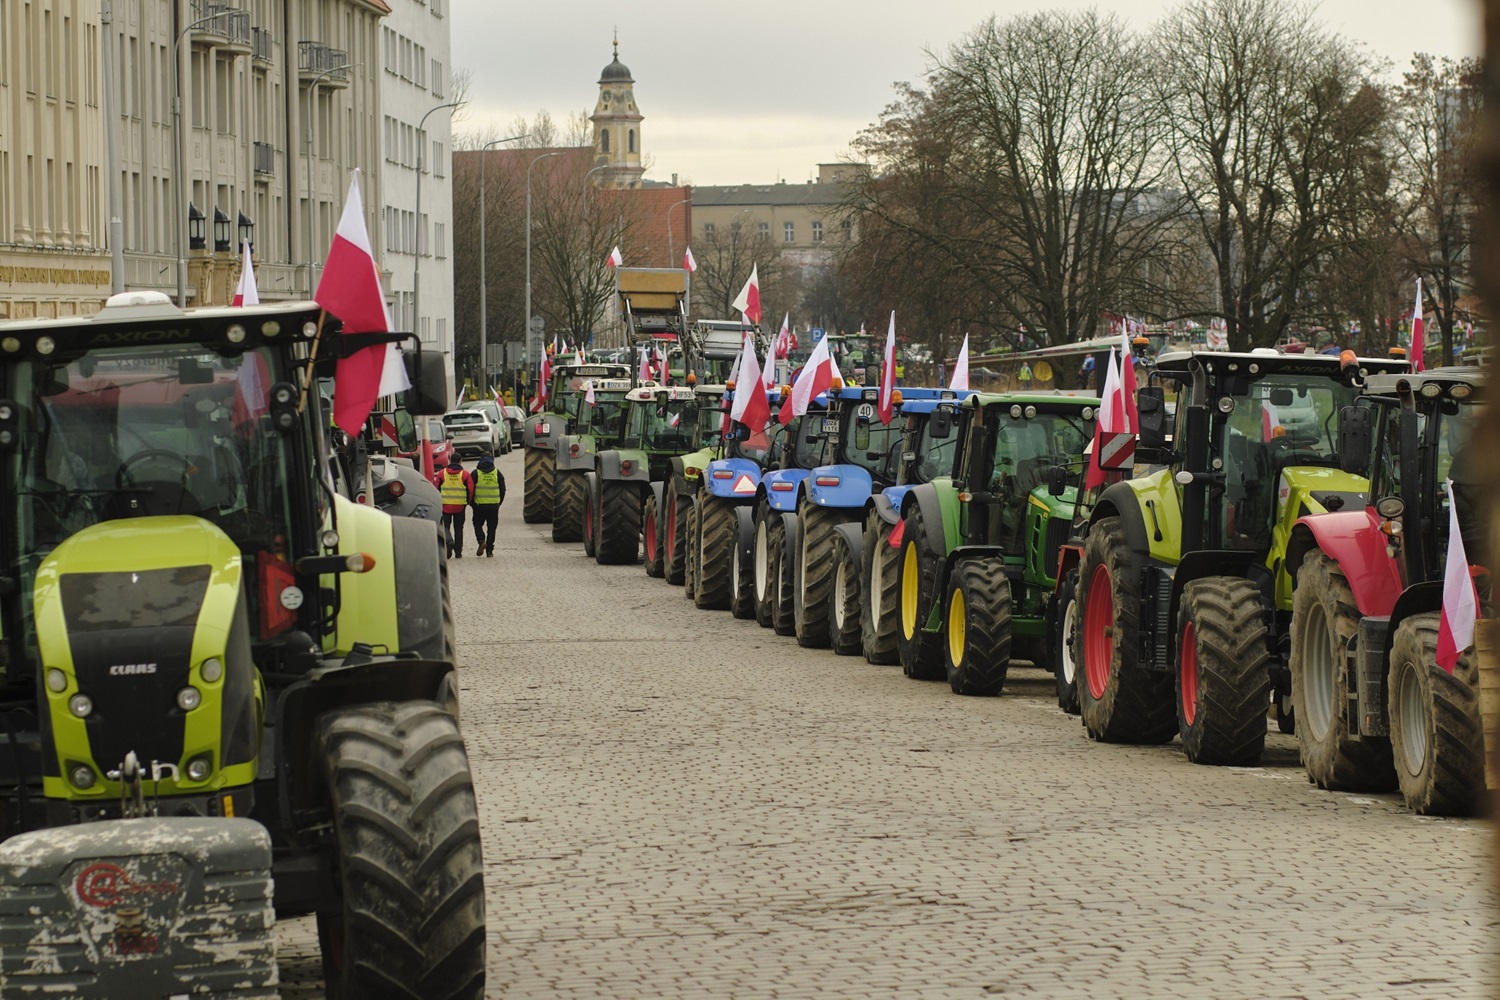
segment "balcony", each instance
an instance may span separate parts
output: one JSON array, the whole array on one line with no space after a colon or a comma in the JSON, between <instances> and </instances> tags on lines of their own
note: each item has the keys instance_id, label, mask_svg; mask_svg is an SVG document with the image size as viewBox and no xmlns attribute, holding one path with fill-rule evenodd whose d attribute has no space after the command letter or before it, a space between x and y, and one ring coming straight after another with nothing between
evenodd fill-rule
<instances>
[{"instance_id":1,"label":"balcony","mask_svg":"<svg viewBox=\"0 0 1500 1000\"><path fill-rule=\"evenodd\" d=\"M304 82L310 83L321 76L323 82L334 86L343 87L348 85L348 60L346 51L333 48L320 42L300 41L298 45L298 66L300 77Z\"/></svg>"},{"instance_id":2,"label":"balcony","mask_svg":"<svg viewBox=\"0 0 1500 1000\"><path fill-rule=\"evenodd\" d=\"M270 64L273 60L274 42L272 32L268 29L256 27L251 29L252 57L255 61Z\"/></svg>"},{"instance_id":3,"label":"balcony","mask_svg":"<svg viewBox=\"0 0 1500 1000\"><path fill-rule=\"evenodd\" d=\"M258 181L267 181L275 173L275 149L271 144L256 141L253 145L253 161L254 173Z\"/></svg>"},{"instance_id":4,"label":"balcony","mask_svg":"<svg viewBox=\"0 0 1500 1000\"><path fill-rule=\"evenodd\" d=\"M249 21L249 12L219 0L193 0L190 6L192 19L196 21L207 19L192 30L195 43L226 48L244 53L251 52L251 31Z\"/></svg>"}]
</instances>

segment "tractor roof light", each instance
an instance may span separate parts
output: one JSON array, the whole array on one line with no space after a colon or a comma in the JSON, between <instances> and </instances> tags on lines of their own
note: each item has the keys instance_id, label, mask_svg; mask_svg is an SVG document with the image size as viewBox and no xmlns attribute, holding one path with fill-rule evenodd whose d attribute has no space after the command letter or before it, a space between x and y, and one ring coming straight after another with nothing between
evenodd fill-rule
<instances>
[{"instance_id":1,"label":"tractor roof light","mask_svg":"<svg viewBox=\"0 0 1500 1000\"><path fill-rule=\"evenodd\" d=\"M309 320L304 323L302 329L303 335L308 338L312 338L316 336L318 329L317 324Z\"/></svg>"},{"instance_id":2,"label":"tractor roof light","mask_svg":"<svg viewBox=\"0 0 1500 1000\"><path fill-rule=\"evenodd\" d=\"M44 356L50 355L55 351L56 345L54 340L49 336L41 336L36 340L35 345L37 352Z\"/></svg>"},{"instance_id":3,"label":"tractor roof light","mask_svg":"<svg viewBox=\"0 0 1500 1000\"><path fill-rule=\"evenodd\" d=\"M838 376L834 376L831 380L831 388L838 391L844 387L845 383L842 377Z\"/></svg>"},{"instance_id":4,"label":"tractor roof light","mask_svg":"<svg viewBox=\"0 0 1500 1000\"><path fill-rule=\"evenodd\" d=\"M1095 410L1091 407L1084 407L1081 411L1081 418L1087 421L1095 418Z\"/></svg>"},{"instance_id":5,"label":"tractor roof light","mask_svg":"<svg viewBox=\"0 0 1500 1000\"><path fill-rule=\"evenodd\" d=\"M229 326L226 331L226 337L229 342L235 344L241 344L246 338L247 332L244 326L238 323L234 323Z\"/></svg>"},{"instance_id":6,"label":"tractor roof light","mask_svg":"<svg viewBox=\"0 0 1500 1000\"><path fill-rule=\"evenodd\" d=\"M1029 420L1034 419L1037 415L1037 408L1033 405L1027 405L1024 410L1024 417Z\"/></svg>"},{"instance_id":7,"label":"tractor roof light","mask_svg":"<svg viewBox=\"0 0 1500 1000\"><path fill-rule=\"evenodd\" d=\"M332 529L326 529L321 533L320 540L324 548L329 549L337 549L340 539L336 530Z\"/></svg>"},{"instance_id":8,"label":"tractor roof light","mask_svg":"<svg viewBox=\"0 0 1500 1000\"><path fill-rule=\"evenodd\" d=\"M891 394L891 404L895 406L900 406L902 403L904 398L901 390L893 388Z\"/></svg>"},{"instance_id":9,"label":"tractor roof light","mask_svg":"<svg viewBox=\"0 0 1500 1000\"><path fill-rule=\"evenodd\" d=\"M1012 404L1009 410L1009 415L1014 419L1021 419L1023 411L1022 408L1019 404Z\"/></svg>"},{"instance_id":10,"label":"tractor roof light","mask_svg":"<svg viewBox=\"0 0 1500 1000\"><path fill-rule=\"evenodd\" d=\"M697 384L697 377L695 373L689 372L686 377L686 382L689 386L693 386Z\"/></svg>"},{"instance_id":11,"label":"tractor roof light","mask_svg":"<svg viewBox=\"0 0 1500 1000\"><path fill-rule=\"evenodd\" d=\"M1472 395L1473 387L1467 384L1460 383L1450 386L1448 391L1450 396L1455 399L1465 399Z\"/></svg>"},{"instance_id":12,"label":"tractor roof light","mask_svg":"<svg viewBox=\"0 0 1500 1000\"><path fill-rule=\"evenodd\" d=\"M1221 413L1227 414L1232 413L1235 407L1234 399L1230 396L1226 396L1220 397L1217 403L1217 407Z\"/></svg>"},{"instance_id":13,"label":"tractor roof light","mask_svg":"<svg viewBox=\"0 0 1500 1000\"><path fill-rule=\"evenodd\" d=\"M1436 398L1442 394L1442 386L1436 382L1425 382L1421 387L1420 392L1423 397L1428 399L1432 399Z\"/></svg>"}]
</instances>

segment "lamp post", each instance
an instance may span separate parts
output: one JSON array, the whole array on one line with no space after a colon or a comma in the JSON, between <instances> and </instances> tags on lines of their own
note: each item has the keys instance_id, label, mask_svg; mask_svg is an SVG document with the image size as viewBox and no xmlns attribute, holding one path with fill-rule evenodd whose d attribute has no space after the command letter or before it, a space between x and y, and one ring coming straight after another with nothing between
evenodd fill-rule
<instances>
[{"instance_id":1,"label":"lamp post","mask_svg":"<svg viewBox=\"0 0 1500 1000\"><path fill-rule=\"evenodd\" d=\"M487 295L486 272L486 196L485 169L488 150L493 146L512 141L528 138L528 133L515 136L493 140L484 144L481 149L480 163L481 167L480 208L481 222L479 267L480 271L480 363L482 391L487 393L489 386L488 380L489 374L487 359Z\"/></svg>"},{"instance_id":2,"label":"lamp post","mask_svg":"<svg viewBox=\"0 0 1500 1000\"><path fill-rule=\"evenodd\" d=\"M186 308L187 260L184 245L184 235L185 225L183 216L185 197L184 190L186 170L186 155L181 121L182 101L180 62L180 42L190 31L223 15L215 14L196 19L179 32L174 42L173 56L174 96L174 139L176 147L177 168L174 179L174 210L177 258L177 303L180 308Z\"/></svg>"},{"instance_id":3,"label":"lamp post","mask_svg":"<svg viewBox=\"0 0 1500 1000\"><path fill-rule=\"evenodd\" d=\"M314 126L316 93L321 81L332 73L345 71L356 67L361 64L345 64L327 68L315 76L309 87L307 126L307 162L308 244L308 300L312 299L315 293L316 276L315 267L315 216L313 192Z\"/></svg>"},{"instance_id":4,"label":"lamp post","mask_svg":"<svg viewBox=\"0 0 1500 1000\"><path fill-rule=\"evenodd\" d=\"M528 162L526 185L525 279L525 339L524 362L529 373L531 362L530 350L532 317L531 302L531 170L541 159L561 155L561 150L541 154Z\"/></svg>"},{"instance_id":5,"label":"lamp post","mask_svg":"<svg viewBox=\"0 0 1500 1000\"><path fill-rule=\"evenodd\" d=\"M413 280L413 321L420 340L420 263L422 255L424 229L421 213L421 195L423 168L423 148L425 141L423 132L427 118L438 110L457 108L462 101L452 101L430 108L421 118L417 130L416 193L415 219L417 236Z\"/></svg>"},{"instance_id":6,"label":"lamp post","mask_svg":"<svg viewBox=\"0 0 1500 1000\"><path fill-rule=\"evenodd\" d=\"M667 213L667 233L669 241L669 260L675 256L675 251L672 226L671 221L672 217L672 213L675 208L688 203L690 199L684 198L670 206Z\"/></svg>"}]
</instances>

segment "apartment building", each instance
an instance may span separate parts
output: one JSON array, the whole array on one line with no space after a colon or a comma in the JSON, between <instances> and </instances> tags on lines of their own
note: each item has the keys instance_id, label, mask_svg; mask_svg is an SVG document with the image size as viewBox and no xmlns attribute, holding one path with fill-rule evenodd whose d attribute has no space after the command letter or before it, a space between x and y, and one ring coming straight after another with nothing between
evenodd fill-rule
<instances>
[{"instance_id":1,"label":"apartment building","mask_svg":"<svg viewBox=\"0 0 1500 1000\"><path fill-rule=\"evenodd\" d=\"M718 186L694 186L692 196L694 243L708 245L737 232L740 236L758 237L775 247L786 264L798 267L815 267L829 264L835 246L852 238L854 232L838 216L837 209L845 193L844 173L854 168L844 164L819 164L817 179L802 183L749 184Z\"/></svg>"}]
</instances>

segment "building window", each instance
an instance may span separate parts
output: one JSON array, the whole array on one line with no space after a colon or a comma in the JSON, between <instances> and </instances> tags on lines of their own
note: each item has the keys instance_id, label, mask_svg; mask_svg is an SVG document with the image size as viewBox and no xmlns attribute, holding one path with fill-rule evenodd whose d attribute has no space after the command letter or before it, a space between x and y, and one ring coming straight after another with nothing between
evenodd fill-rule
<instances>
[{"instance_id":1,"label":"building window","mask_svg":"<svg viewBox=\"0 0 1500 1000\"><path fill-rule=\"evenodd\" d=\"M636 136L634 128L628 131L628 152L632 154L636 153Z\"/></svg>"},{"instance_id":2,"label":"building window","mask_svg":"<svg viewBox=\"0 0 1500 1000\"><path fill-rule=\"evenodd\" d=\"M789 221L784 223L783 230L783 236L784 242L789 243L795 242L795 224Z\"/></svg>"},{"instance_id":3,"label":"building window","mask_svg":"<svg viewBox=\"0 0 1500 1000\"><path fill-rule=\"evenodd\" d=\"M716 227L714 223L704 223L704 234L706 238L711 238L715 236L716 231Z\"/></svg>"},{"instance_id":4,"label":"building window","mask_svg":"<svg viewBox=\"0 0 1500 1000\"><path fill-rule=\"evenodd\" d=\"M820 221L813 221L811 225L812 227L812 242L818 243L823 241L824 234L823 223Z\"/></svg>"},{"instance_id":5,"label":"building window","mask_svg":"<svg viewBox=\"0 0 1500 1000\"><path fill-rule=\"evenodd\" d=\"M445 259L447 256L446 245L446 227L444 223L436 223L434 226L434 244L435 256L439 259Z\"/></svg>"},{"instance_id":6,"label":"building window","mask_svg":"<svg viewBox=\"0 0 1500 1000\"><path fill-rule=\"evenodd\" d=\"M764 238L769 238L769 223L763 222L757 224L757 235Z\"/></svg>"},{"instance_id":7,"label":"building window","mask_svg":"<svg viewBox=\"0 0 1500 1000\"><path fill-rule=\"evenodd\" d=\"M610 152L610 145L609 138L610 134L608 129L602 129L600 137L600 151L606 154Z\"/></svg>"},{"instance_id":8,"label":"building window","mask_svg":"<svg viewBox=\"0 0 1500 1000\"><path fill-rule=\"evenodd\" d=\"M444 148L442 143L438 141L433 141L433 148L432 172L435 177L444 177L446 174L445 165L446 157L444 154Z\"/></svg>"},{"instance_id":9,"label":"building window","mask_svg":"<svg viewBox=\"0 0 1500 1000\"><path fill-rule=\"evenodd\" d=\"M444 91L445 84L442 63L435 59L431 61L431 71L432 91L433 95L440 98L445 96Z\"/></svg>"},{"instance_id":10,"label":"building window","mask_svg":"<svg viewBox=\"0 0 1500 1000\"><path fill-rule=\"evenodd\" d=\"M846 219L842 221L840 228L841 230L841 239L847 241L851 238L852 232L852 224L850 220Z\"/></svg>"}]
</instances>

